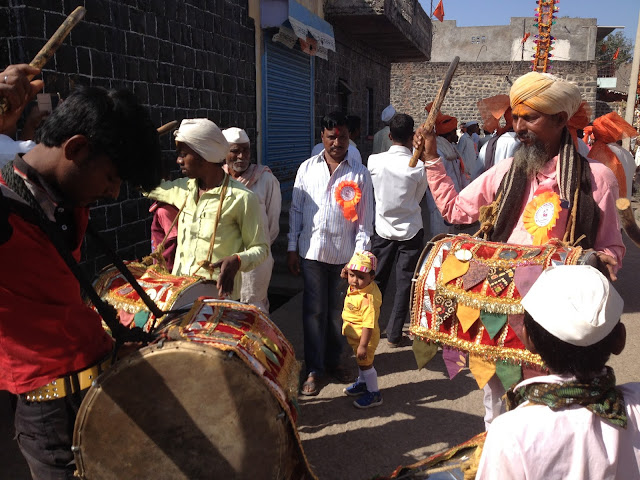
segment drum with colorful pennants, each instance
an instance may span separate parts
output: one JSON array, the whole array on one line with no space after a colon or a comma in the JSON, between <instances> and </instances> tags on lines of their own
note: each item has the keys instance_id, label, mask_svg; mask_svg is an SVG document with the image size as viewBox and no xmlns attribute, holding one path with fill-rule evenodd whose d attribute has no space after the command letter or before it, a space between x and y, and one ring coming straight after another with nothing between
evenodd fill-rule
<instances>
[{"instance_id":1,"label":"drum with colorful pennants","mask_svg":"<svg viewBox=\"0 0 640 480\"><path fill-rule=\"evenodd\" d=\"M451 379L467 365L481 388L496 374L506 390L530 373L542 371L542 362L539 356L526 350L521 339L524 311L520 301L543 270L553 265L565 265L593 263L596 258L592 251L585 252L579 247L566 247L556 241L538 246L519 245L491 242L464 235L444 237L427 245L417 266L411 298L411 319L410 332L415 336L414 351L420 369L435 356L438 346L442 347L444 360Z\"/></svg>"},{"instance_id":2,"label":"drum with colorful pennants","mask_svg":"<svg viewBox=\"0 0 640 480\"><path fill-rule=\"evenodd\" d=\"M201 299L196 302L188 313L165 321L159 329L165 339L126 357L98 378L87 394L78 413L74 434L74 447L78 476L90 480L231 478L290 479L316 479L306 460L296 428L299 366L292 347L276 326L256 307L231 301Z\"/></svg>"},{"instance_id":3,"label":"drum with colorful pennants","mask_svg":"<svg viewBox=\"0 0 640 480\"><path fill-rule=\"evenodd\" d=\"M126 266L151 299L162 311L176 310L192 304L200 297L217 298L218 294L215 282L205 280L199 277L187 276L176 276L160 269L156 266L148 266L144 264L135 262L127 262ZM118 310L120 321L125 326L140 327L149 332L156 326L158 321L150 311L138 294L120 271L115 266L111 265L102 270L94 283L94 287L100 297Z\"/></svg>"}]
</instances>

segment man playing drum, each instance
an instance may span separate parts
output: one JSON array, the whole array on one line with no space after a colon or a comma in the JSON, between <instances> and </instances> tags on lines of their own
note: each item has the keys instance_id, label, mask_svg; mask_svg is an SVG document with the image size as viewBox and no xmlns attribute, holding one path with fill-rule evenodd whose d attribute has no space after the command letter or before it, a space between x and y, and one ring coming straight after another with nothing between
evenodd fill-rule
<instances>
[{"instance_id":1,"label":"man playing drum","mask_svg":"<svg viewBox=\"0 0 640 480\"><path fill-rule=\"evenodd\" d=\"M481 175L458 194L438 156L435 135L420 128L416 133L415 144L425 139L425 147L422 159L426 166L428 183L436 203L446 221L456 224L467 224L480 220L482 229L488 240L518 244L542 244L552 238L572 241L586 249L595 249L599 259L614 281L625 252L614 202L618 197L618 184L612 172L602 164L580 156L566 126L568 120L580 106L581 96L578 87L549 74L531 72L517 79L512 86L510 93L514 130L521 143L513 158L502 161ZM500 398L505 390L495 374L485 387L486 424L490 423L502 408ZM526 221L523 214L525 210L533 212Z\"/></svg>"},{"instance_id":2,"label":"man playing drum","mask_svg":"<svg viewBox=\"0 0 640 480\"><path fill-rule=\"evenodd\" d=\"M236 272L252 270L268 257L269 246L262 224L261 210L257 196L241 183L228 175L222 168L229 149L229 144L216 124L206 119L184 119L175 134L178 155L177 162L186 177L171 181L163 182L159 187L149 193L149 198L174 205L182 210L179 214L177 250L172 273L176 275L198 275L217 280L217 293L221 296L229 295L232 300L240 300L241 278Z\"/></svg>"},{"instance_id":3,"label":"man playing drum","mask_svg":"<svg viewBox=\"0 0 640 480\"><path fill-rule=\"evenodd\" d=\"M110 362L113 342L102 326L100 316L83 302L78 281L59 252L78 259L89 217L88 205L101 198L118 198L122 179L149 189L160 182L160 149L157 133L146 110L138 104L133 94L127 91L110 92L97 88L85 88L72 93L45 121L38 131L35 140L37 144L29 153L18 155L2 169L0 176L0 261L3 270L0 279L0 390L7 390L17 396L15 415L16 438L34 479L73 478L72 432L77 411L91 382ZM25 78L36 69L23 66L9 68L0 74L0 94L9 99L11 110L20 108L30 83ZM22 95L7 96L4 91L21 84ZM34 94L42 83L35 80L31 85Z\"/></svg>"}]
</instances>

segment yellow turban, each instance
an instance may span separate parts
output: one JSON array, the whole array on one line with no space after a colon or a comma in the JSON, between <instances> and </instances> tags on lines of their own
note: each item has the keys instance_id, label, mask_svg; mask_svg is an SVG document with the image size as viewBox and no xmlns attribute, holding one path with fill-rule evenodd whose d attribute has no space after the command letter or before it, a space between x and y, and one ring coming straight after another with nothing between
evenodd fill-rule
<instances>
[{"instance_id":1,"label":"yellow turban","mask_svg":"<svg viewBox=\"0 0 640 480\"><path fill-rule=\"evenodd\" d=\"M547 73L530 72L520 77L515 81L510 90L510 102L512 109L521 104L525 105L539 112L550 115L565 111L570 119L577 110L582 102L581 94L577 86L569 82Z\"/></svg>"}]
</instances>

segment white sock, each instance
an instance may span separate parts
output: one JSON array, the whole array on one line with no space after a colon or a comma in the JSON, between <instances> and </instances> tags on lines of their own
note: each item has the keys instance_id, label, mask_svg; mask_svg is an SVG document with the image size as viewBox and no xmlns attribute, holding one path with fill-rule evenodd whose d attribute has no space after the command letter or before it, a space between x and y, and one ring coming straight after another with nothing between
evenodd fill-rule
<instances>
[{"instance_id":1,"label":"white sock","mask_svg":"<svg viewBox=\"0 0 640 480\"><path fill-rule=\"evenodd\" d=\"M367 390L370 392L378 392L379 390L377 378L377 373L374 367L371 368L363 371L361 371L367 386Z\"/></svg>"},{"instance_id":2,"label":"white sock","mask_svg":"<svg viewBox=\"0 0 640 480\"><path fill-rule=\"evenodd\" d=\"M365 378L364 371L359 368L358 367L358 372L359 374L356 382L359 383L364 383L366 382Z\"/></svg>"}]
</instances>

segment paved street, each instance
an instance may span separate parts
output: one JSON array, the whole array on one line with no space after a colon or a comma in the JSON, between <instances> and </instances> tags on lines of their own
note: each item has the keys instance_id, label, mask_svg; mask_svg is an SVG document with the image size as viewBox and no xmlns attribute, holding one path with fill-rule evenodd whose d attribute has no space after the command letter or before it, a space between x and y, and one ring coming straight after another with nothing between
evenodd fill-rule
<instances>
[{"instance_id":1,"label":"paved street","mask_svg":"<svg viewBox=\"0 0 640 480\"><path fill-rule=\"evenodd\" d=\"M466 440L483 429L482 396L468 370L462 372L452 381L448 380L442 359L439 355L423 371L417 371L410 346L390 351L383 340L376 355L376 367L385 404L378 408L362 411L355 409L351 404L351 400L342 394L343 385L331 384L326 385L317 397L301 398L301 413L299 427L305 450L320 479L365 479L380 474L388 474L398 465L411 463L428 455ZM629 243L623 270L616 285L626 302L623 318L627 326L627 347L623 354L611 361L620 383L638 380L637 360L640 340L640 292L637 272L640 266L640 251ZM0 478L14 480L29 480L28 472L12 438L11 417L7 396L0 396ZM302 344L301 319L301 294L297 296L274 312L272 316L300 354Z\"/></svg>"}]
</instances>

